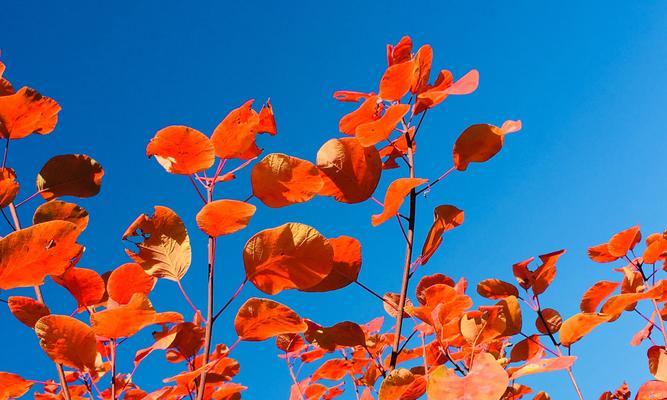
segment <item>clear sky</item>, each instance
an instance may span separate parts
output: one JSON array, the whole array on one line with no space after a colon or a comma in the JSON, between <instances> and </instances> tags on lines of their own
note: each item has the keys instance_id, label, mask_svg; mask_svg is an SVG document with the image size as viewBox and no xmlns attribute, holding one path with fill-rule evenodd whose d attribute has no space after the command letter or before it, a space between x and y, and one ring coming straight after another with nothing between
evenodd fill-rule
<instances>
[{"instance_id":1,"label":"clear sky","mask_svg":"<svg viewBox=\"0 0 667 400\"><path fill-rule=\"evenodd\" d=\"M598 279L618 278L607 267L589 261L585 248L604 241L614 232L639 223L645 233L664 230L667 219L664 115L667 102L667 3L662 1L556 2L435 1L431 2L265 2L89 1L43 2L5 2L0 13L0 46L7 77L17 85L27 84L58 100L63 108L57 130L50 136L24 139L13 143L8 164L17 170L23 187L19 200L31 193L35 175L47 159L56 154L88 153L106 168L101 195L78 202L91 213L91 223L80 239L88 248L80 265L103 272L128 261L119 237L136 216L158 204L174 208L187 223L194 245L193 264L184 282L197 304L204 307L205 238L193 221L200 204L185 178L170 175L143 154L148 141L158 129L171 124L186 124L209 134L228 111L250 98L273 101L280 134L259 140L268 152L283 152L312 160L321 144L337 134L337 120L352 108L330 98L336 89L374 90L385 67L385 45L408 33L417 44L430 43L435 51L434 68L449 68L458 76L475 67L481 72L480 87L473 95L449 99L426 118L416 164L418 176L434 178L451 166L451 147L458 134L470 124L522 119L524 130L507 138L504 150L491 161L450 177L423 202L418 214L418 238L426 234L434 206L448 202L466 211L466 223L446 237L444 246L420 274L441 272L454 277L466 276L472 285L489 276L512 280L511 263L565 247L555 282L542 301L567 316L577 311L581 293ZM324 198L278 210L261 207L248 229L220 241L217 283L219 299L226 298L242 280L241 245L256 231L294 220L312 225L328 237L351 233L362 241L364 260L360 280L382 293L399 290L403 247L401 233L392 222L372 229L369 216L378 210L372 202L347 207ZM634 389L649 378L644 348L629 348L629 339L643 324L637 315L631 314L599 329L576 346L575 372L587 398L596 398L603 390L616 388L625 378ZM382 305L354 286L333 293L317 294L286 292L275 297L305 316L327 325L346 319L363 322L383 313ZM287 399L290 378L271 341L259 344L241 344L235 352L243 367L237 380L250 387L244 399ZM0 368L43 380L55 372L31 332L14 320L5 307L0 313ZM158 388L161 378L180 371L153 355L139 370L135 380L146 389ZM575 397L565 373L553 373L525 381L552 393L557 400ZM156 308L189 311L171 281L159 282L152 298ZM120 371L129 371L134 350L148 343L150 328L123 344ZM52 311L70 313L75 305L62 289L49 281L45 294L47 302L61 304ZM220 194L229 198L245 198L249 193L248 170ZM221 319L214 340L233 342L232 312ZM19 210L27 222L37 202ZM378 193L398 174L387 173ZM242 296L260 294L251 287Z\"/></svg>"}]
</instances>

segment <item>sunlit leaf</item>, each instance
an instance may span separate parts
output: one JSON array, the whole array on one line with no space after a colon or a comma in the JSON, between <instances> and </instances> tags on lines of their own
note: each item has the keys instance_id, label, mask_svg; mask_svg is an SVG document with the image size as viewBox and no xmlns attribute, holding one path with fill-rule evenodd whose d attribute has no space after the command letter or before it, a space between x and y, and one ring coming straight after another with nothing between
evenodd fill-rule
<instances>
[{"instance_id":1,"label":"sunlit leaf","mask_svg":"<svg viewBox=\"0 0 667 400\"><path fill-rule=\"evenodd\" d=\"M421 256L421 264L425 265L442 243L442 235L446 232L462 224L464 220L464 212L456 207L451 205L439 205L434 210L434 221L423 244Z\"/></svg>"},{"instance_id":2,"label":"sunlit leaf","mask_svg":"<svg viewBox=\"0 0 667 400\"><path fill-rule=\"evenodd\" d=\"M16 175L14 170L10 168L0 168L0 208L6 207L8 205L13 202L19 190L19 184L16 179Z\"/></svg>"},{"instance_id":3,"label":"sunlit leaf","mask_svg":"<svg viewBox=\"0 0 667 400\"><path fill-rule=\"evenodd\" d=\"M339 236L341 237L327 239L333 250L333 263L331 272L319 283L314 286L300 290L308 292L323 292L335 290L342 288L356 281L360 271L362 262L361 245L358 240L347 236Z\"/></svg>"},{"instance_id":4,"label":"sunlit leaf","mask_svg":"<svg viewBox=\"0 0 667 400\"><path fill-rule=\"evenodd\" d=\"M269 299L251 298L242 305L237 314L234 321L234 327L240 339L247 341L262 341L283 334L304 332L308 327L306 323L292 310L288 307Z\"/></svg>"},{"instance_id":5,"label":"sunlit leaf","mask_svg":"<svg viewBox=\"0 0 667 400\"><path fill-rule=\"evenodd\" d=\"M41 302L29 297L19 296L10 296L7 300L8 307L16 319L30 328L34 328L36 322L42 317L50 314L48 307Z\"/></svg>"},{"instance_id":6,"label":"sunlit leaf","mask_svg":"<svg viewBox=\"0 0 667 400\"><path fill-rule=\"evenodd\" d=\"M150 275L176 281L180 280L188 270L191 262L191 251L190 240L183 222L173 210L163 206L155 206L153 216L142 214L127 228L122 238L136 245L138 252L126 248L126 253ZM130 240L131 236L143 241L135 242Z\"/></svg>"},{"instance_id":7,"label":"sunlit leaf","mask_svg":"<svg viewBox=\"0 0 667 400\"><path fill-rule=\"evenodd\" d=\"M382 163L378 152L374 146L365 147L355 138L330 139L320 148L317 154L317 166L321 172L324 183L319 195L332 196L338 201L346 203L356 203L364 201L371 197L379 182L382 169Z\"/></svg>"},{"instance_id":8,"label":"sunlit leaf","mask_svg":"<svg viewBox=\"0 0 667 400\"><path fill-rule=\"evenodd\" d=\"M36 322L35 329L40 345L47 355L55 362L63 365L81 370L87 369L94 370L97 356L97 344L93 330L86 324L78 320L68 316L60 315L48 315L41 318Z\"/></svg>"},{"instance_id":9,"label":"sunlit leaf","mask_svg":"<svg viewBox=\"0 0 667 400\"><path fill-rule=\"evenodd\" d=\"M180 314L173 312L156 313L151 303L146 296L140 293L135 293L127 304L121 305L98 312L91 315L91 321L92 327L96 335L108 338L118 338L131 336L149 325L182 322L184 318Z\"/></svg>"},{"instance_id":10,"label":"sunlit leaf","mask_svg":"<svg viewBox=\"0 0 667 400\"><path fill-rule=\"evenodd\" d=\"M404 199L414 188L427 182L427 179L415 178L399 178L392 182L387 189L384 200L384 208L381 214L372 215L372 225L376 227L396 215L404 201Z\"/></svg>"},{"instance_id":11,"label":"sunlit leaf","mask_svg":"<svg viewBox=\"0 0 667 400\"><path fill-rule=\"evenodd\" d=\"M11 233L0 240L0 289L7 289L40 285L47 275L61 275L74 259L83 251L83 247L75 242L81 231L72 223L64 221L50 221L19 230Z\"/></svg>"},{"instance_id":12,"label":"sunlit leaf","mask_svg":"<svg viewBox=\"0 0 667 400\"><path fill-rule=\"evenodd\" d=\"M34 384L32 381L24 379L19 375L7 372L0 372L0 400L17 399L27 393Z\"/></svg>"},{"instance_id":13,"label":"sunlit leaf","mask_svg":"<svg viewBox=\"0 0 667 400\"><path fill-rule=\"evenodd\" d=\"M507 282L497 279L487 279L478 283L477 290L478 294L486 298L495 299L501 299L510 296L519 297L518 289L513 285Z\"/></svg>"},{"instance_id":14,"label":"sunlit leaf","mask_svg":"<svg viewBox=\"0 0 667 400\"><path fill-rule=\"evenodd\" d=\"M27 87L23 87L16 93L4 96L0 96L0 138L19 139L23 138L33 133L43 135L51 133L54 129L58 120L58 114L61 109L57 102L50 98L43 96L33 89Z\"/></svg>"},{"instance_id":15,"label":"sunlit leaf","mask_svg":"<svg viewBox=\"0 0 667 400\"><path fill-rule=\"evenodd\" d=\"M278 208L297 203L305 202L311 199L322 189L323 183L318 170L313 164L305 160L279 153L273 153L268 155L253 167L251 175L251 182L254 196L261 200L267 207Z\"/></svg>"},{"instance_id":16,"label":"sunlit leaf","mask_svg":"<svg viewBox=\"0 0 667 400\"><path fill-rule=\"evenodd\" d=\"M213 145L207 136L195 129L184 126L169 126L158 131L148 144L146 150L146 155L150 157L154 156L160 165L167 171L174 174L189 175L205 170L211 167L215 160L215 155Z\"/></svg>"},{"instance_id":17,"label":"sunlit leaf","mask_svg":"<svg viewBox=\"0 0 667 400\"><path fill-rule=\"evenodd\" d=\"M151 291L155 283L155 279L146 273L140 265L135 263L127 263L118 267L111 272L106 283L107 290L109 297L119 304L126 304L131 300L133 295L137 293L147 296Z\"/></svg>"},{"instance_id":18,"label":"sunlit leaf","mask_svg":"<svg viewBox=\"0 0 667 400\"><path fill-rule=\"evenodd\" d=\"M578 341L593 330L597 326L608 321L612 317L604 314L586 313L578 313L569 318L562 324L559 337L561 343L565 346L569 346Z\"/></svg>"},{"instance_id":19,"label":"sunlit leaf","mask_svg":"<svg viewBox=\"0 0 667 400\"><path fill-rule=\"evenodd\" d=\"M364 123L356 127L355 134L361 145L366 146L372 146L389 138L392 132L403 117L409 110L409 105L405 104L398 104L389 107L382 116L381 118L373 121Z\"/></svg>"},{"instance_id":20,"label":"sunlit leaf","mask_svg":"<svg viewBox=\"0 0 667 400\"><path fill-rule=\"evenodd\" d=\"M328 276L333 267L333 249L330 243L315 229L306 225L298 223L288 223L277 227L261 231L248 240L244 248L243 257L247 278L260 290L271 295L276 294L285 289L307 289L320 283Z\"/></svg>"},{"instance_id":21,"label":"sunlit leaf","mask_svg":"<svg viewBox=\"0 0 667 400\"><path fill-rule=\"evenodd\" d=\"M463 399L486 400L499 400L509 383L509 378L507 373L490 353L480 353L475 358L471 369L465 377L460 377L452 370L443 365L436 367L429 375L428 381L427 396L428 400L459 400Z\"/></svg>"},{"instance_id":22,"label":"sunlit leaf","mask_svg":"<svg viewBox=\"0 0 667 400\"><path fill-rule=\"evenodd\" d=\"M580 310L585 313L594 313L599 305L604 299L615 291L620 285L620 283L611 281L599 281L586 291L582 297L580 305Z\"/></svg>"},{"instance_id":23,"label":"sunlit leaf","mask_svg":"<svg viewBox=\"0 0 667 400\"><path fill-rule=\"evenodd\" d=\"M74 267L66 270L64 274L57 276L52 276L54 281L68 290L77 301L78 309L83 309L89 306L93 306L99 303L105 295L105 283L100 275L94 270L83 268Z\"/></svg>"},{"instance_id":24,"label":"sunlit leaf","mask_svg":"<svg viewBox=\"0 0 667 400\"><path fill-rule=\"evenodd\" d=\"M409 388L412 383L415 379L413 373L406 369L400 368L391 371L383 381L380 387L378 400L400 400L402 396Z\"/></svg>"},{"instance_id":25,"label":"sunlit leaf","mask_svg":"<svg viewBox=\"0 0 667 400\"><path fill-rule=\"evenodd\" d=\"M238 108L231 111L215 129L211 137L212 142L215 150L215 155L223 159L234 158L248 160L258 155L262 152L257 146L255 141L257 133L265 133L276 134L275 125L272 132L267 121L261 123L259 114L252 109L253 100L249 100Z\"/></svg>"},{"instance_id":26,"label":"sunlit leaf","mask_svg":"<svg viewBox=\"0 0 667 400\"><path fill-rule=\"evenodd\" d=\"M477 124L469 127L459 136L455 143L453 151L453 158L455 167L460 171L465 171L471 162L477 162L479 163L487 161L500 151L503 145L505 135L511 132L505 131L501 128L487 124ZM520 128L520 122L517 123Z\"/></svg>"},{"instance_id":27,"label":"sunlit leaf","mask_svg":"<svg viewBox=\"0 0 667 400\"><path fill-rule=\"evenodd\" d=\"M199 212L196 217L197 224L202 231L208 235L214 237L231 234L243 229L247 226L256 210L255 206L246 202L224 199L214 201L206 204Z\"/></svg>"}]
</instances>

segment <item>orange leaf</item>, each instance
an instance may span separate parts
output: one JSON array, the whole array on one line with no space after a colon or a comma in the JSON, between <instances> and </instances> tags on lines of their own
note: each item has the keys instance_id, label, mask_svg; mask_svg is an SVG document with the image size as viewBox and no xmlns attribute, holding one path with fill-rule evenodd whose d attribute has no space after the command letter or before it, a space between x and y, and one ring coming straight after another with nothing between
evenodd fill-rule
<instances>
[{"instance_id":1,"label":"orange leaf","mask_svg":"<svg viewBox=\"0 0 667 400\"><path fill-rule=\"evenodd\" d=\"M277 135L277 128L274 114L272 106L269 100L262 106L259 115L259 124L257 128L258 132L268 133L271 135Z\"/></svg>"},{"instance_id":2,"label":"orange leaf","mask_svg":"<svg viewBox=\"0 0 667 400\"><path fill-rule=\"evenodd\" d=\"M485 162L491 158L500 151L503 145L505 134L510 133L493 125L485 124L477 124L469 127L459 136L455 143L453 151L453 158L456 168L460 171L465 171L471 162ZM520 120L515 123L520 127Z\"/></svg>"},{"instance_id":3,"label":"orange leaf","mask_svg":"<svg viewBox=\"0 0 667 400\"><path fill-rule=\"evenodd\" d=\"M411 89L411 93L420 93L428 87L429 78L432 64L433 51L430 45L423 45L417 52L415 56L415 62L417 70L415 76Z\"/></svg>"},{"instance_id":4,"label":"orange leaf","mask_svg":"<svg viewBox=\"0 0 667 400\"><path fill-rule=\"evenodd\" d=\"M57 102L47 97L43 96L33 89L24 87L16 93L4 96L0 96L0 138L7 139L21 139L33 133L43 135L51 133L57 124L58 118L58 114L61 109Z\"/></svg>"},{"instance_id":5,"label":"orange leaf","mask_svg":"<svg viewBox=\"0 0 667 400\"><path fill-rule=\"evenodd\" d=\"M387 45L387 53L388 65L392 65L403 62L410 59L412 56L412 39L408 36L403 36L400 40L396 45Z\"/></svg>"},{"instance_id":6,"label":"orange leaf","mask_svg":"<svg viewBox=\"0 0 667 400\"><path fill-rule=\"evenodd\" d=\"M298 223L288 223L277 227L261 231L248 240L244 249L243 258L247 277L257 288L268 294L276 294L285 289L307 289L318 284L328 276L333 267L333 249L327 240L315 229L306 225Z\"/></svg>"},{"instance_id":7,"label":"orange leaf","mask_svg":"<svg viewBox=\"0 0 667 400\"><path fill-rule=\"evenodd\" d=\"M648 349L647 353L649 369L650 373L657 379L664 382L667 382L667 352L663 346L658 346L654 345Z\"/></svg>"},{"instance_id":8,"label":"orange leaf","mask_svg":"<svg viewBox=\"0 0 667 400\"><path fill-rule=\"evenodd\" d=\"M599 281L586 291L583 296L580 305L580 310L585 313L594 313L601 302L605 298L615 291L621 283L609 281Z\"/></svg>"},{"instance_id":9,"label":"orange leaf","mask_svg":"<svg viewBox=\"0 0 667 400\"><path fill-rule=\"evenodd\" d=\"M216 400L231 400L240 399L239 394L247 389L247 387L236 383L230 382L223 382L211 395L211 399Z\"/></svg>"},{"instance_id":10,"label":"orange leaf","mask_svg":"<svg viewBox=\"0 0 667 400\"><path fill-rule=\"evenodd\" d=\"M310 320L305 320L308 326L308 328L304 335L307 341L316 345L319 347L328 351L333 351L338 347L345 347L364 346L366 343L366 336L362 328L357 324L353 322L347 321L340 322L330 327L324 327Z\"/></svg>"},{"instance_id":11,"label":"orange leaf","mask_svg":"<svg viewBox=\"0 0 667 400\"><path fill-rule=\"evenodd\" d=\"M560 342L565 346L569 346L578 341L593 330L594 328L603 323L608 321L612 317L604 314L584 313L578 313L567 319L562 325L560 332Z\"/></svg>"},{"instance_id":12,"label":"orange leaf","mask_svg":"<svg viewBox=\"0 0 667 400\"><path fill-rule=\"evenodd\" d=\"M635 400L652 400L663 399L667 398L667 382L659 381L648 381L640 387L636 395Z\"/></svg>"},{"instance_id":13,"label":"orange leaf","mask_svg":"<svg viewBox=\"0 0 667 400\"><path fill-rule=\"evenodd\" d=\"M341 90L339 91L335 91L333 95L333 99L343 102L357 102L361 100L364 100L371 96L372 94L355 91Z\"/></svg>"},{"instance_id":14,"label":"orange leaf","mask_svg":"<svg viewBox=\"0 0 667 400\"><path fill-rule=\"evenodd\" d=\"M477 289L478 294L486 298L493 299L501 299L510 296L519 297L518 289L513 285L507 282L497 279L486 279L478 284Z\"/></svg>"},{"instance_id":15,"label":"orange leaf","mask_svg":"<svg viewBox=\"0 0 667 400\"><path fill-rule=\"evenodd\" d=\"M0 168L0 208L6 207L8 205L13 202L19 190L19 184L16 179L16 175L14 170L10 168Z\"/></svg>"},{"instance_id":16,"label":"orange leaf","mask_svg":"<svg viewBox=\"0 0 667 400\"><path fill-rule=\"evenodd\" d=\"M437 284L445 284L451 287L455 287L455 282L451 278L446 276L442 274L437 273L437 274L430 275L422 277L418 283L415 290L417 299L419 303L423 305L426 304L426 291L428 288Z\"/></svg>"},{"instance_id":17,"label":"orange leaf","mask_svg":"<svg viewBox=\"0 0 667 400\"><path fill-rule=\"evenodd\" d=\"M83 198L95 196L99 193L104 172L100 164L89 156L80 154L67 154L53 157L43 166L38 175L36 184L41 196L47 201L64 196L73 196Z\"/></svg>"},{"instance_id":18,"label":"orange leaf","mask_svg":"<svg viewBox=\"0 0 667 400\"><path fill-rule=\"evenodd\" d=\"M317 166L321 172L324 183L319 195L332 196L338 201L346 203L356 203L364 201L371 197L377 186L381 177L382 163L377 149L373 146L365 147L355 138L330 139L320 148L317 154Z\"/></svg>"},{"instance_id":19,"label":"orange leaf","mask_svg":"<svg viewBox=\"0 0 667 400\"><path fill-rule=\"evenodd\" d=\"M609 253L608 244L604 243L599 245L593 246L588 249L588 255L590 259L596 262L601 263L605 263L614 261L618 259L619 257L614 256Z\"/></svg>"},{"instance_id":20,"label":"orange leaf","mask_svg":"<svg viewBox=\"0 0 667 400\"><path fill-rule=\"evenodd\" d=\"M0 240L0 289L6 290L13 288L40 285L47 275L58 275L62 274L74 258L81 254L83 247L75 242L80 232L75 224L64 221L50 221L19 230L11 233Z\"/></svg>"},{"instance_id":21,"label":"orange leaf","mask_svg":"<svg viewBox=\"0 0 667 400\"><path fill-rule=\"evenodd\" d=\"M638 300L651 299L655 300L662 297L664 293L664 287L661 281L647 291L635 293L624 293L610 297L601 307L601 313L607 314L613 316L614 318L619 316L624 310L634 308L633 306Z\"/></svg>"},{"instance_id":22,"label":"orange leaf","mask_svg":"<svg viewBox=\"0 0 667 400\"><path fill-rule=\"evenodd\" d=\"M608 245L609 253L613 256L618 257L622 257L635 247L635 245L641 241L641 234L639 226L635 226L616 234L609 240Z\"/></svg>"},{"instance_id":23,"label":"orange leaf","mask_svg":"<svg viewBox=\"0 0 667 400\"><path fill-rule=\"evenodd\" d=\"M32 381L27 380L16 374L5 372L0 372L0 400L16 399L27 393L34 384Z\"/></svg>"},{"instance_id":24,"label":"orange leaf","mask_svg":"<svg viewBox=\"0 0 667 400\"><path fill-rule=\"evenodd\" d=\"M273 208L278 208L297 203L305 202L311 199L322 189L323 183L318 170L313 164L305 160L279 153L274 153L268 155L261 161L254 166L251 175L251 182L254 195L266 205Z\"/></svg>"},{"instance_id":25,"label":"orange leaf","mask_svg":"<svg viewBox=\"0 0 667 400\"><path fill-rule=\"evenodd\" d=\"M559 258L565 253L564 249L538 256L543 263L532 273L531 280L531 284L534 294L537 295L544 293L555 277L556 273L556 264Z\"/></svg>"},{"instance_id":26,"label":"orange leaf","mask_svg":"<svg viewBox=\"0 0 667 400\"><path fill-rule=\"evenodd\" d=\"M355 130L355 134L361 145L366 146L372 146L389 138L393 130L403 117L409 110L409 105L405 104L397 104L389 107L385 112L380 119L373 121L364 123L358 126Z\"/></svg>"},{"instance_id":27,"label":"orange leaf","mask_svg":"<svg viewBox=\"0 0 667 400\"><path fill-rule=\"evenodd\" d=\"M533 360L528 361L526 364L515 370L511 373L511 379L517 379L523 376L539 373L561 370L570 368L574 363L577 357L573 356L560 356L552 358Z\"/></svg>"},{"instance_id":28,"label":"orange leaf","mask_svg":"<svg viewBox=\"0 0 667 400\"><path fill-rule=\"evenodd\" d=\"M384 200L384 207L383 212L372 216L372 225L376 227L396 215L404 201L404 199L414 188L427 182L427 179L415 178L399 178L392 182L387 189Z\"/></svg>"},{"instance_id":29,"label":"orange leaf","mask_svg":"<svg viewBox=\"0 0 667 400\"><path fill-rule=\"evenodd\" d=\"M188 270L191 262L191 251L190 240L183 222L173 210L163 206L155 206L153 215L149 217L145 214L140 215L127 229L121 238L125 240L129 237L141 238L143 242L133 243L137 246L138 252L126 248L126 253L150 275L159 278L163 278L175 281L180 280Z\"/></svg>"},{"instance_id":30,"label":"orange leaf","mask_svg":"<svg viewBox=\"0 0 667 400\"><path fill-rule=\"evenodd\" d=\"M340 380L345 377L351 371L353 366L351 360L341 359L328 359L313 372L311 380L314 382L321 379L333 380L335 381Z\"/></svg>"},{"instance_id":31,"label":"orange leaf","mask_svg":"<svg viewBox=\"0 0 667 400\"><path fill-rule=\"evenodd\" d=\"M655 263L662 258L663 260L666 256L667 252L667 238L662 234L656 234L655 239L649 243L648 237L647 240L647 246L644 252L642 257L644 263L649 264Z\"/></svg>"},{"instance_id":32,"label":"orange leaf","mask_svg":"<svg viewBox=\"0 0 667 400\"><path fill-rule=\"evenodd\" d=\"M196 217L197 224L201 230L211 237L217 237L234 233L245 228L256 211L256 206L245 202L225 199L226 200L216 200L205 205L199 212Z\"/></svg>"},{"instance_id":33,"label":"orange leaf","mask_svg":"<svg viewBox=\"0 0 667 400\"><path fill-rule=\"evenodd\" d=\"M523 361L534 358L536 355L540 354L543 350L540 341L540 337L537 335L533 335L524 339L512 346L510 358L511 362L516 362Z\"/></svg>"},{"instance_id":34,"label":"orange leaf","mask_svg":"<svg viewBox=\"0 0 667 400\"><path fill-rule=\"evenodd\" d=\"M418 97L413 109L413 114L416 115L443 102L449 95L466 95L472 93L477 89L479 81L479 72L473 69L454 83L452 72L445 70L441 70L434 85L421 92Z\"/></svg>"},{"instance_id":35,"label":"orange leaf","mask_svg":"<svg viewBox=\"0 0 667 400\"><path fill-rule=\"evenodd\" d=\"M93 330L86 324L72 317L60 315L48 315L41 318L36 322L35 329L40 345L47 355L55 362L65 366L78 369L83 371L84 369L94 370L97 356L97 342Z\"/></svg>"},{"instance_id":36,"label":"orange leaf","mask_svg":"<svg viewBox=\"0 0 667 400\"><path fill-rule=\"evenodd\" d=\"M52 276L54 281L68 290L77 301L78 308L81 310L89 306L93 306L99 303L105 295L105 283L99 274L95 271L90 269L73 267L66 270L65 273L59 276Z\"/></svg>"},{"instance_id":37,"label":"orange leaf","mask_svg":"<svg viewBox=\"0 0 667 400\"><path fill-rule=\"evenodd\" d=\"M146 154L149 158L155 156L157 161L166 171L174 174L189 175L205 170L211 167L215 160L214 148L212 143L206 135L192 128L184 126L170 126L160 130L156 134L150 141L146 149Z\"/></svg>"},{"instance_id":38,"label":"orange leaf","mask_svg":"<svg viewBox=\"0 0 667 400\"><path fill-rule=\"evenodd\" d=\"M410 59L409 60L395 64L389 66L380 80L379 95L383 100L392 101L397 101L407 94L415 80L419 79L418 72L418 65L414 60Z\"/></svg>"},{"instance_id":39,"label":"orange leaf","mask_svg":"<svg viewBox=\"0 0 667 400\"><path fill-rule=\"evenodd\" d=\"M436 367L429 375L427 393L428 400L457 400L464 399L487 400L496 400L500 399L509 383L508 374L490 353L479 353L475 358L469 373L464 377L457 376L454 371L443 365Z\"/></svg>"},{"instance_id":40,"label":"orange leaf","mask_svg":"<svg viewBox=\"0 0 667 400\"><path fill-rule=\"evenodd\" d=\"M156 313L151 303L144 294L139 293L135 293L127 304L118 306L114 308L107 308L106 310L92 314L91 319L92 327L96 335L108 338L130 337L148 325L182 322L183 318L180 314L173 312Z\"/></svg>"},{"instance_id":41,"label":"orange leaf","mask_svg":"<svg viewBox=\"0 0 667 400\"><path fill-rule=\"evenodd\" d=\"M323 292L336 290L344 287L356 281L359 274L362 262L361 249L361 245L359 241L351 237L345 236L327 239L333 250L333 263L331 272L317 285L301 290L307 292Z\"/></svg>"},{"instance_id":42,"label":"orange leaf","mask_svg":"<svg viewBox=\"0 0 667 400\"><path fill-rule=\"evenodd\" d=\"M442 205L434 208L434 221L428 233L423 246L421 256L421 264L425 265L442 243L442 235L446 232L462 224L464 220L464 212L456 207L451 205Z\"/></svg>"},{"instance_id":43,"label":"orange leaf","mask_svg":"<svg viewBox=\"0 0 667 400\"><path fill-rule=\"evenodd\" d=\"M380 387L378 400L400 400L405 392L408 390L415 379L413 373L406 369L399 368L391 371L387 377L383 381Z\"/></svg>"},{"instance_id":44,"label":"orange leaf","mask_svg":"<svg viewBox=\"0 0 667 400\"><path fill-rule=\"evenodd\" d=\"M109 274L106 285L109 297L119 304L126 304L131 300L133 295L136 293L146 296L150 293L155 283L155 279L146 273L140 265L135 263L127 263L118 267Z\"/></svg>"},{"instance_id":45,"label":"orange leaf","mask_svg":"<svg viewBox=\"0 0 667 400\"><path fill-rule=\"evenodd\" d=\"M10 296L7 302L10 310L16 319L30 328L34 328L36 322L42 317L50 314L50 311L47 306L40 302L29 297L19 296Z\"/></svg>"},{"instance_id":46,"label":"orange leaf","mask_svg":"<svg viewBox=\"0 0 667 400\"><path fill-rule=\"evenodd\" d=\"M211 140L215 149L215 155L223 159L234 158L245 160L251 159L261 153L255 142L257 134L265 132L274 134L276 128L270 126L270 121L266 118L272 118L272 113L270 117L265 114L262 119L258 113L252 109L253 100L249 100L238 108L231 111L215 129L211 137Z\"/></svg>"},{"instance_id":47,"label":"orange leaf","mask_svg":"<svg viewBox=\"0 0 667 400\"><path fill-rule=\"evenodd\" d=\"M383 106L379 97L375 95L372 95L367 97L361 105L355 110L342 117L339 122L339 131L348 135L354 135L357 127L363 124L371 122L378 119Z\"/></svg>"},{"instance_id":48,"label":"orange leaf","mask_svg":"<svg viewBox=\"0 0 667 400\"><path fill-rule=\"evenodd\" d=\"M88 224L89 216L87 211L78 205L58 200L54 200L40 205L36 210L33 217L33 224L37 224L50 221L58 220L67 221L77 225L77 228L81 231L85 230Z\"/></svg>"},{"instance_id":49,"label":"orange leaf","mask_svg":"<svg viewBox=\"0 0 667 400\"><path fill-rule=\"evenodd\" d=\"M266 299L255 298L251 298L242 305L237 314L234 321L234 327L240 339L247 341L262 341L283 334L304 332L308 327L306 323L292 310L288 307L274 301Z\"/></svg>"},{"instance_id":50,"label":"orange leaf","mask_svg":"<svg viewBox=\"0 0 667 400\"><path fill-rule=\"evenodd\" d=\"M559 331L562 325L562 318L560 314L555 310L550 308L546 308L541 311L544 321L538 316L535 322L535 326L539 332L544 334L555 333Z\"/></svg>"}]
</instances>

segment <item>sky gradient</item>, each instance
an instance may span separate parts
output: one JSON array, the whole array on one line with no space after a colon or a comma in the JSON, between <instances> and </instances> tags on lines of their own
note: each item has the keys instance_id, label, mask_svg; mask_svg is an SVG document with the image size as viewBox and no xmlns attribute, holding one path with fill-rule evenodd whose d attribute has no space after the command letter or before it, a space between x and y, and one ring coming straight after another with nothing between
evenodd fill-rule
<instances>
[{"instance_id":1,"label":"sky gradient","mask_svg":"<svg viewBox=\"0 0 667 400\"><path fill-rule=\"evenodd\" d=\"M7 77L17 86L28 85L57 100L63 108L56 132L46 137L33 136L13 143L7 164L16 169L23 187L19 200L32 193L35 176L45 161L56 154L88 153L106 169L100 196L76 201L90 212L91 223L80 239L88 251L79 265L104 272L128 261L119 236L136 217L158 204L172 208L186 221L193 244L193 262L184 283L197 305L205 306L205 238L193 222L200 205L186 178L167 174L156 162L145 157L145 145L159 128L180 123L209 134L225 114L251 97L261 102L270 97L275 110L279 135L259 138L266 152L283 152L313 161L318 148L337 133L338 120L353 107L331 99L335 89L374 91L386 65L385 46L409 34L417 45L431 44L435 52L434 69L448 68L458 77L474 67L480 71L480 88L472 95L450 98L428 115L420 137L416 168L419 177L435 178L451 166L451 146L460 132L472 123L500 124L507 119L522 119L523 131L508 137L501 153L490 161L451 175L423 201L417 215L417 237L425 236L434 206L452 203L465 211L466 222L445 238L445 244L419 274L441 273L470 280L472 294L477 281L494 276L512 282L511 263L566 247L567 252L559 262L558 277L541 302L568 316L576 312L582 292L597 280L617 278L608 267L589 261L585 250L623 229L639 223L646 234L664 230L667 219L664 115L667 102L667 3L659 1L625 2L484 2L310 2L290 5L279 2L215 2L135 1L58 3L25 1L4 3L0 17L0 47ZM404 243L396 224L370 225L370 215L379 210L371 201L348 207L320 197L314 201L277 210L261 206L248 229L219 241L217 288L219 300L227 298L243 279L242 246L254 232L293 220L311 225L329 237L350 233L362 242L364 260L360 280L382 293L399 290ZM630 337L644 325L639 316L629 313L616 322L598 329L575 347L575 373L587 399L627 381L634 390L649 378L644 347L629 348ZM274 298L326 326L345 319L364 322L384 313L381 304L354 286L333 293L315 294L284 292ZM291 379L272 342L240 344L234 352L243 367L236 381L249 386L244 399L287 399ZM53 367L30 332L3 308L0 312L1 369L41 380L54 375ZM135 381L148 391L161 386L160 379L180 371L155 354L137 372ZM575 397L565 373L556 372L525 380L537 390L548 390L556 400ZM174 284L160 281L151 298L157 310L174 309L190 315ZM69 313L75 305L62 288L49 281L44 295L55 312ZM148 345L149 328L127 342L119 370L130 371L135 349ZM217 195L243 200L250 192L247 170ZM235 339L230 311L217 326L215 341L231 343ZM387 172L377 192L381 198L388 183L406 171ZM29 221L37 200L19 209L22 220ZM262 294L250 286L242 297Z\"/></svg>"}]
</instances>

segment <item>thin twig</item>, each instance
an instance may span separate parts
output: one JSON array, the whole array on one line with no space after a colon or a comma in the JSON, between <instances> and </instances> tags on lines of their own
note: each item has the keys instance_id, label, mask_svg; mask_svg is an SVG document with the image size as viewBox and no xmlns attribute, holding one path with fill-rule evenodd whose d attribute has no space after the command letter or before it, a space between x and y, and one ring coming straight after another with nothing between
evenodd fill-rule
<instances>
[{"instance_id":1,"label":"thin twig","mask_svg":"<svg viewBox=\"0 0 667 400\"><path fill-rule=\"evenodd\" d=\"M195 314L199 313L199 311L190 298L187 294L180 280L176 280L177 285L184 298L189 305L191 307Z\"/></svg>"},{"instance_id":2,"label":"thin twig","mask_svg":"<svg viewBox=\"0 0 667 400\"><path fill-rule=\"evenodd\" d=\"M225 310L238 296L241 292L247 282L247 277L240 285L234 293L222 307L213 317L214 322Z\"/></svg>"}]
</instances>

